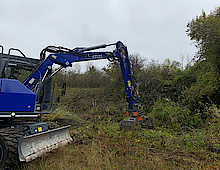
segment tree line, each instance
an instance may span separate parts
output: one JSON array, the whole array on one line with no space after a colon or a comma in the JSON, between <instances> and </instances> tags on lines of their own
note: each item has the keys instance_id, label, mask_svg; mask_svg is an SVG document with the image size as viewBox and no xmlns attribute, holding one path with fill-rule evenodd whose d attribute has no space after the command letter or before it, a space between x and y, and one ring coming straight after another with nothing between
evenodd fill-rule
<instances>
[{"instance_id":1,"label":"tree line","mask_svg":"<svg viewBox=\"0 0 220 170\"><path fill-rule=\"evenodd\" d=\"M161 63L157 61L152 60L149 62L138 54L133 54L129 56L131 62L133 67L132 71L139 85L141 100L145 107L145 112L147 113L155 119L158 126L163 126L171 128L175 130L187 130L195 128L210 127L219 129L219 122L220 114L219 110L220 100L220 19L220 8L216 8L214 11L207 15L205 12L190 21L187 25L186 33L194 43L198 50L197 54L193 57L192 61L183 68L182 63L168 59ZM87 71L81 75L79 69L73 69L67 72L60 72L58 76L56 76L56 82L63 82L60 80L64 77L68 86L68 87L81 88L104 88L107 94L112 96L116 99L119 100L125 97L125 93L123 80L119 64L109 63L107 67L105 67L100 70L93 65L88 66Z\"/></svg>"}]
</instances>

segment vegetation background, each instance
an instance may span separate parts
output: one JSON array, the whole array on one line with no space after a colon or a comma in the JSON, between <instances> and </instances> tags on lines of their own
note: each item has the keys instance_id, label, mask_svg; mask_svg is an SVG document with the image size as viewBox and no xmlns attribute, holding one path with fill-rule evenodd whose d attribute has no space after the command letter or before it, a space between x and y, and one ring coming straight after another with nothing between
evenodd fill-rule
<instances>
[{"instance_id":1,"label":"vegetation background","mask_svg":"<svg viewBox=\"0 0 220 170\"><path fill-rule=\"evenodd\" d=\"M87 71L80 75L80 68L76 66L71 71L65 72L61 72L55 77L54 81L60 86L63 78L65 78L68 87L67 94L62 97L57 109L54 114L47 116L43 121L53 121L61 125L68 124L72 125L70 132L74 142L67 146L49 154L49 156L38 159L30 163L22 165L24 169L220 169L220 111L219 109L220 103L220 9L219 7L208 15L204 12L188 23L186 32L198 49L197 55L188 61L187 65L183 66L183 63L167 59L162 63L153 60L148 61L138 54L133 54L129 56L133 66L133 73L139 83L140 92L145 114L154 119L155 129L141 129L138 127L133 131L120 131L119 124L121 120L125 118L126 104L124 85L119 65L111 63L100 71L94 65L88 65Z\"/></svg>"}]
</instances>

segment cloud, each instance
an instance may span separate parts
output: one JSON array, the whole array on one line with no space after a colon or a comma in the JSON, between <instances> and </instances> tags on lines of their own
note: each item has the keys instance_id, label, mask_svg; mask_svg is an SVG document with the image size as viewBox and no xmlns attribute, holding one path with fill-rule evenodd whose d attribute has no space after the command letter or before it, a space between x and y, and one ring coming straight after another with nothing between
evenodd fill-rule
<instances>
[{"instance_id":1,"label":"cloud","mask_svg":"<svg viewBox=\"0 0 220 170\"><path fill-rule=\"evenodd\" d=\"M216 7L220 5L219 0L214 0L210 1L204 0L187 0L183 1L177 0L170 0L166 1L160 0L149 1L143 0L95 0L91 1L85 0L51 0L43 1L45 0L32 1L28 0L12 1L1 1L0 2L1 9L0 14L1 25L0 32L1 44L7 49L11 47L19 48L30 57L38 57L40 51L48 45L60 45L70 48L74 48L78 46L91 46L106 43L111 43L120 40L126 44L130 53L138 52L143 56L149 59L164 60L167 58L174 60L180 60L180 53L194 54L196 50L190 43L191 43L185 33L187 22L197 15L200 15L203 9L208 13Z\"/></svg>"}]
</instances>

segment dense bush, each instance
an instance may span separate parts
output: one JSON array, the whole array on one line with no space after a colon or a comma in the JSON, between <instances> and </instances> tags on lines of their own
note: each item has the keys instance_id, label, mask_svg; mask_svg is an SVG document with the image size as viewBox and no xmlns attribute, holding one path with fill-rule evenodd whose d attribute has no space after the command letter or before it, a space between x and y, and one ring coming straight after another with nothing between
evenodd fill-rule
<instances>
[{"instance_id":1,"label":"dense bush","mask_svg":"<svg viewBox=\"0 0 220 170\"><path fill-rule=\"evenodd\" d=\"M151 117L154 119L154 124L155 122L156 126L169 128L175 131L178 131L187 130L195 126L196 124L197 123L193 122L193 118L190 113L190 110L185 106L181 106L176 103L172 101L167 98L165 99L161 99L156 102L155 103L153 109L149 115Z\"/></svg>"}]
</instances>

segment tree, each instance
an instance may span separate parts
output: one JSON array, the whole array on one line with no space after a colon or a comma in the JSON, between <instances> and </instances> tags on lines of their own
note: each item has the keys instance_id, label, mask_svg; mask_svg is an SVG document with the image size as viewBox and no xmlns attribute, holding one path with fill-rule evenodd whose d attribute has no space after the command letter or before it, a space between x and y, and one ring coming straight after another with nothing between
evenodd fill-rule
<instances>
[{"instance_id":1,"label":"tree","mask_svg":"<svg viewBox=\"0 0 220 170\"><path fill-rule=\"evenodd\" d=\"M220 7L213 12L208 15L204 12L188 23L187 35L195 42L195 46L198 48L198 52L194 59L197 61L193 67L189 70L195 77L196 81L185 91L183 93L187 100L190 110L198 110L202 111L208 104L214 103L218 105L220 104L220 79L219 81L220 75Z\"/></svg>"},{"instance_id":2,"label":"tree","mask_svg":"<svg viewBox=\"0 0 220 170\"><path fill-rule=\"evenodd\" d=\"M220 7L213 12L212 12L208 15L204 12L203 11L202 15L196 17L196 18L189 22L187 26L188 28L186 31L188 36L190 36L191 40L195 40L195 45L198 49L198 53L196 57L200 60L207 60L213 64L213 66L216 66L220 71Z\"/></svg>"}]
</instances>

